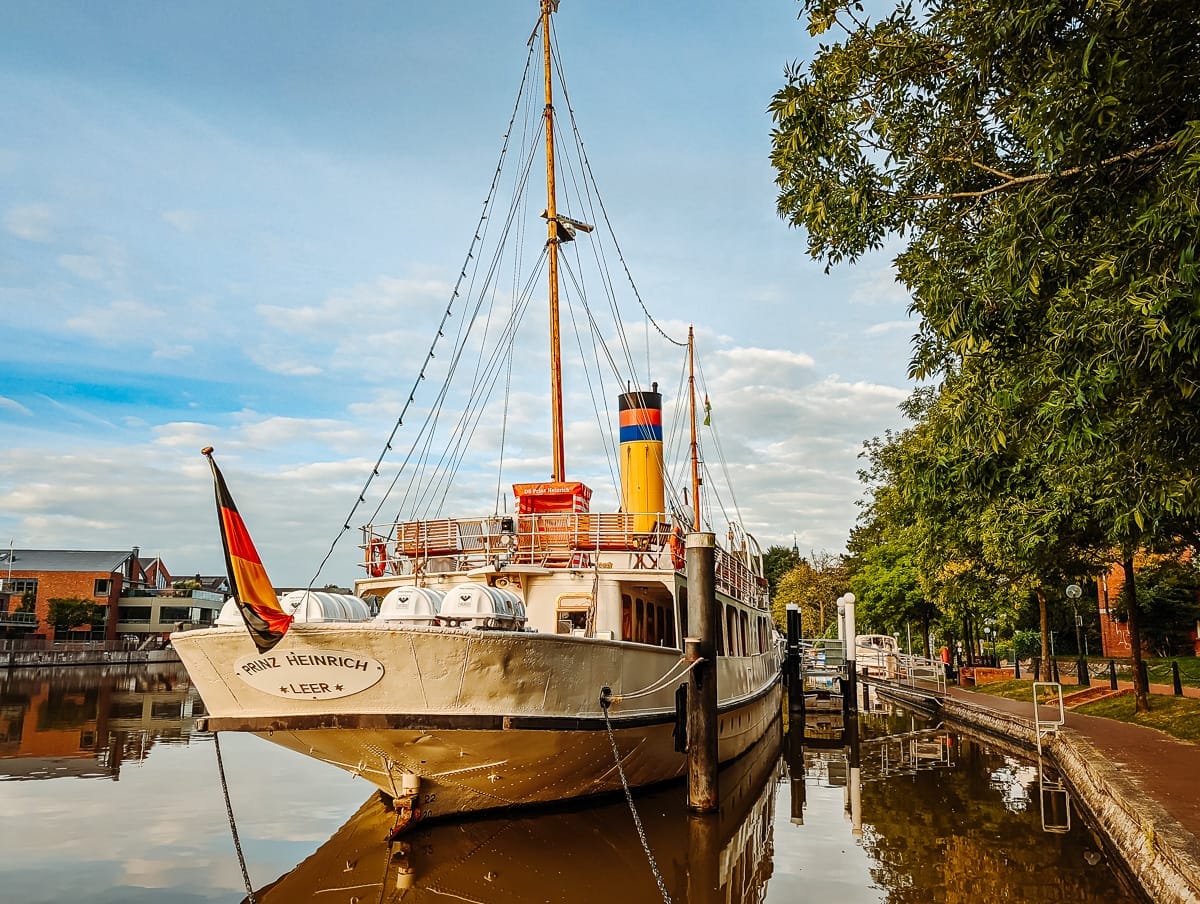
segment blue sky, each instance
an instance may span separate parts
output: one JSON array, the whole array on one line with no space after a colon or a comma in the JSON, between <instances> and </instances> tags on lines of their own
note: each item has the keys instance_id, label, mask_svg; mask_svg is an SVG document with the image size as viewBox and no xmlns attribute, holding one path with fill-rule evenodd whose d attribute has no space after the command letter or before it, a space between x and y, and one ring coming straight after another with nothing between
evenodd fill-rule
<instances>
[{"instance_id":1,"label":"blue sky","mask_svg":"<svg viewBox=\"0 0 1200 904\"><path fill-rule=\"evenodd\" d=\"M382 3L55 3L7 0L0 13L0 396L0 536L24 547L116 548L135 544L179 573L220 571L210 487L199 448L212 444L276 584L304 584L341 525L406 396L463 260L496 160L537 12L536 2ZM793 0L634 3L563 0L555 25L577 120L630 269L652 314L679 335L693 322L743 519L764 546L797 538L802 550L840 551L855 519L861 441L900 424L912 327L886 252L828 275L804 256L804 236L776 216L766 108L788 65L813 49ZM355 535L344 538L322 581L352 581ZM544 432L537 380L528 374L520 427ZM567 385L569 406L583 388Z\"/></svg>"}]
</instances>

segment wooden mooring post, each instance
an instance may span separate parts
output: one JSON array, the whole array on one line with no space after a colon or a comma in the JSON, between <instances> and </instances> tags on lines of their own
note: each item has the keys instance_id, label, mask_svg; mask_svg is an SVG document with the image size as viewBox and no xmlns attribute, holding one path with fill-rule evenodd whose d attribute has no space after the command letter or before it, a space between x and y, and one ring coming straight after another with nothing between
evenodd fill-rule
<instances>
[{"instance_id":1,"label":"wooden mooring post","mask_svg":"<svg viewBox=\"0 0 1200 904\"><path fill-rule=\"evenodd\" d=\"M785 673L788 695L788 714L803 716L805 710L801 643L802 631L802 616L798 605L790 602L786 607L786 625L787 637Z\"/></svg>"},{"instance_id":2,"label":"wooden mooring post","mask_svg":"<svg viewBox=\"0 0 1200 904\"><path fill-rule=\"evenodd\" d=\"M689 635L697 640L697 654L699 661L691 670L689 678L687 724L688 810L698 813L711 813L719 810L718 771L718 736L716 647L717 605L715 586L715 535L710 532L693 532L686 537L686 552Z\"/></svg>"}]
</instances>

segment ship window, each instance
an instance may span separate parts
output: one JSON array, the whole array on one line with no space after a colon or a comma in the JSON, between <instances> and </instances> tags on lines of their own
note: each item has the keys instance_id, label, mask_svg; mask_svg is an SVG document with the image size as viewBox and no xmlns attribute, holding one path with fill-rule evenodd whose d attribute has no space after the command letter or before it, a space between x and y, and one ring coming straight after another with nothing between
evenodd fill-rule
<instances>
[{"instance_id":1,"label":"ship window","mask_svg":"<svg viewBox=\"0 0 1200 904\"><path fill-rule=\"evenodd\" d=\"M728 638L728 653L732 656L740 655L740 651L738 647L738 633L736 629L736 611L731 607L726 607L726 634Z\"/></svg>"},{"instance_id":2,"label":"ship window","mask_svg":"<svg viewBox=\"0 0 1200 904\"><path fill-rule=\"evenodd\" d=\"M749 623L748 614L743 611L740 615L740 635L742 651L742 655L748 655L750 651L749 642Z\"/></svg>"},{"instance_id":3,"label":"ship window","mask_svg":"<svg viewBox=\"0 0 1200 904\"><path fill-rule=\"evenodd\" d=\"M644 642L645 638L645 622L644 603L641 599L637 599L635 607L635 618L634 639L639 642Z\"/></svg>"},{"instance_id":4,"label":"ship window","mask_svg":"<svg viewBox=\"0 0 1200 904\"><path fill-rule=\"evenodd\" d=\"M633 609L631 597L625 593L621 595L622 605L621 639L626 640L633 640Z\"/></svg>"}]
</instances>

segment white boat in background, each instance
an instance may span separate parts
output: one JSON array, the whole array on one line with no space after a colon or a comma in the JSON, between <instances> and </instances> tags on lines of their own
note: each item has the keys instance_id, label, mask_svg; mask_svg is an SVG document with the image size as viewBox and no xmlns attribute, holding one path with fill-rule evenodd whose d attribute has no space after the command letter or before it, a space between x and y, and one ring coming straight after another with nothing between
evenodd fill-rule
<instances>
[{"instance_id":1,"label":"white boat in background","mask_svg":"<svg viewBox=\"0 0 1200 904\"><path fill-rule=\"evenodd\" d=\"M693 338L684 343L674 423L688 426L691 440L675 471L663 449L663 394L633 373L616 382L619 412L608 418L620 469L611 508L593 511L589 485L566 477L558 314L559 270L563 265L576 285L575 263L559 262L560 247L593 226L557 213L555 193L551 15L557 0L542 0L539 25L545 100L537 103L547 166L547 237L535 270L547 273L550 299L552 479L513 484L513 510L463 516L430 515L434 479L450 484L478 419L491 402L527 296L511 298L509 322L495 324L472 346L461 340L454 361L471 347L479 362L448 447L453 466L416 476L404 504L415 512L362 527L363 575L350 598L302 592L280 604L293 621L277 644L260 653L234 607L211 629L177 633L171 638L208 708L207 729L250 732L363 777L390 796L408 820L566 800L620 790L623 776L634 787L682 776L687 763L677 738L677 689L687 681L682 642L697 614L689 609L683 540L700 529L724 538L715 553L716 598L720 610L717 671L720 762L731 761L752 746L780 714L780 652L771 623L761 550L733 518L717 532L709 519L716 478L702 478ZM400 474L412 473L433 435L420 434ZM606 361L633 364L627 349ZM593 362L588 382L603 369Z\"/></svg>"}]
</instances>

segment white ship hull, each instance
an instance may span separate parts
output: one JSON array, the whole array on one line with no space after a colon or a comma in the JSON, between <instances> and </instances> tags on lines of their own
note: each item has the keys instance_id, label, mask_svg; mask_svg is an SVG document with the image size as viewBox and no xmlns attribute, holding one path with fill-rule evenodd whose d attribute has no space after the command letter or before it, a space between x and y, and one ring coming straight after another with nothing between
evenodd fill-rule
<instances>
[{"instance_id":1,"label":"white ship hull","mask_svg":"<svg viewBox=\"0 0 1200 904\"><path fill-rule=\"evenodd\" d=\"M675 689L684 682L678 649L568 635L361 623L341 624L296 624L272 652L258 656L244 629L222 628L176 634L174 642L207 707L209 729L247 731L365 778L386 793L397 797L405 774L419 778L422 818L564 800L615 791L621 786L608 732L610 724L627 780L634 787L658 783L684 774L685 756L675 751ZM779 657L774 650L759 655L720 657L718 670L720 724L718 754L722 762L734 759L754 743L780 711ZM611 703L607 723L599 698L605 686L617 697L647 688L673 670L680 676L649 696ZM374 683L356 691L351 681L360 675Z\"/></svg>"}]
</instances>

